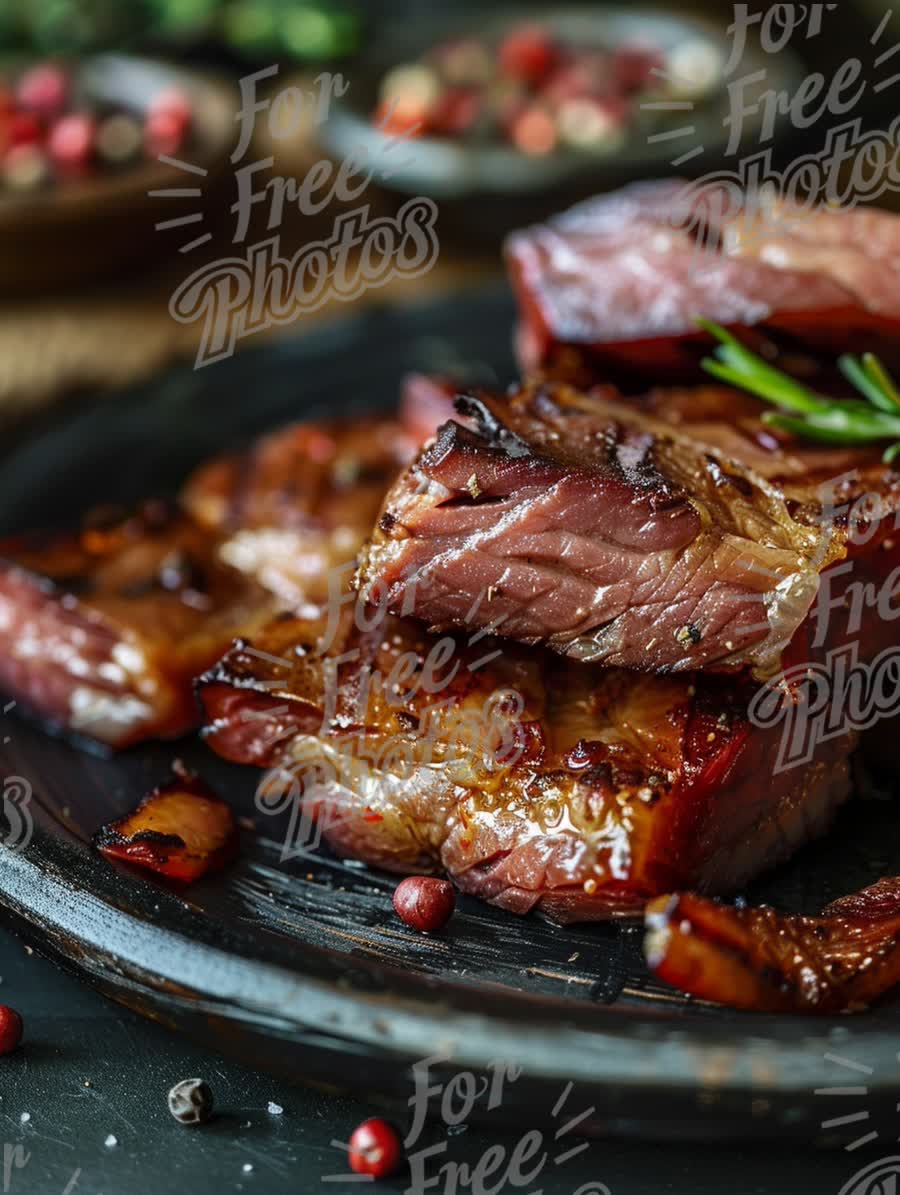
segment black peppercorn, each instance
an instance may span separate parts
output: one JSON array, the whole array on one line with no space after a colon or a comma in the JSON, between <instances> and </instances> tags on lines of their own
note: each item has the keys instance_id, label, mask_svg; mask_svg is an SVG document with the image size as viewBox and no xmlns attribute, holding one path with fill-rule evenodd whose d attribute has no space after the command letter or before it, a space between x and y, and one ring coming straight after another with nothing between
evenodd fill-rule
<instances>
[{"instance_id":1,"label":"black peppercorn","mask_svg":"<svg viewBox=\"0 0 900 1195\"><path fill-rule=\"evenodd\" d=\"M211 1118L213 1107L213 1097L211 1089L206 1082L198 1078L181 1080L168 1092L168 1105L170 1113L180 1123L188 1125L203 1123Z\"/></svg>"}]
</instances>

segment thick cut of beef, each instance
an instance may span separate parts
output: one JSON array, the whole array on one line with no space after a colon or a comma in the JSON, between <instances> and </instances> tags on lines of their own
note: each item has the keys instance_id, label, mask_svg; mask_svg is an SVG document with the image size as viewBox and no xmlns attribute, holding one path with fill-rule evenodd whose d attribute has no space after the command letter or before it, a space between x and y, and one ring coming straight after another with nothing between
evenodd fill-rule
<instances>
[{"instance_id":1,"label":"thick cut of beef","mask_svg":"<svg viewBox=\"0 0 900 1195\"><path fill-rule=\"evenodd\" d=\"M900 364L900 272L900 221L896 215L874 210L806 212L790 204L742 194L719 184L668 181L636 184L617 193L587 201L544 224L511 235L506 248L508 267L520 308L519 351L524 367L581 382L597 377L638 390L660 381L697 380L705 342L694 322L700 314L732 327L751 327L795 354L832 357L836 337L846 351L873 350L894 366Z\"/></svg>"},{"instance_id":2,"label":"thick cut of beef","mask_svg":"<svg viewBox=\"0 0 900 1195\"><path fill-rule=\"evenodd\" d=\"M751 666L761 673L774 671L817 593L821 571L846 551L847 521L821 519L809 470L791 491L736 460L715 443L716 432L725 430L728 449L738 431L716 421L704 437L696 428L603 396L583 395L561 385L534 385L513 396L459 399L459 406L475 427L450 422L391 489L358 574L363 597L437 628L484 628L528 644L542 643L580 660L661 672ZM885 520L900 498L896 474L881 466L876 476Z\"/></svg>"},{"instance_id":3,"label":"thick cut of beef","mask_svg":"<svg viewBox=\"0 0 900 1195\"><path fill-rule=\"evenodd\" d=\"M431 636L417 623L368 611L361 630L349 611L324 655L317 649L322 627L284 617L233 650L200 681L208 744L225 758L270 769L261 782L259 798L277 808L296 800L338 853L398 872L443 871L462 889L516 913L538 909L557 921L597 920L636 912L655 894L684 887L725 893L786 856L824 828L849 790L848 756L857 736L851 731L819 744L806 765L775 772L782 728L753 726L746 713L753 690L729 677L654 676L570 662L552 653L480 638L477 643Z\"/></svg>"}]
</instances>

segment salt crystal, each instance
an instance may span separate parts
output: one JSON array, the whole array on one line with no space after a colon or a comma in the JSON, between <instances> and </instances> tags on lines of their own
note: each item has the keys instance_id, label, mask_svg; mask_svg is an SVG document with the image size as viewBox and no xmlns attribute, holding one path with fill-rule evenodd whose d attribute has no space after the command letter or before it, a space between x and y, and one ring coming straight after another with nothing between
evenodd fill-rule
<instances>
[{"instance_id":1,"label":"salt crystal","mask_svg":"<svg viewBox=\"0 0 900 1195\"><path fill-rule=\"evenodd\" d=\"M117 1137L113 1134L109 1134L106 1138L104 1143L107 1148L111 1148L116 1147L118 1143Z\"/></svg>"},{"instance_id":2,"label":"salt crystal","mask_svg":"<svg viewBox=\"0 0 900 1195\"><path fill-rule=\"evenodd\" d=\"M250 1173L253 1169L253 1165L248 1162L243 1164L242 1169L243 1173Z\"/></svg>"},{"instance_id":3,"label":"salt crystal","mask_svg":"<svg viewBox=\"0 0 900 1195\"><path fill-rule=\"evenodd\" d=\"M267 1110L270 1115L277 1116L282 1115L284 1110L282 1106L270 1100L267 1105Z\"/></svg>"}]
</instances>

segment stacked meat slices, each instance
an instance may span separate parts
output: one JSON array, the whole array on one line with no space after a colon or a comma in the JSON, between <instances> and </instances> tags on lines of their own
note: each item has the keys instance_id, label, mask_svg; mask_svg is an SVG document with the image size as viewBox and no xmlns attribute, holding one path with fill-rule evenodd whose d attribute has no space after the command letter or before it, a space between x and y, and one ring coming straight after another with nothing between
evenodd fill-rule
<instances>
[{"instance_id":1,"label":"stacked meat slices","mask_svg":"<svg viewBox=\"0 0 900 1195\"><path fill-rule=\"evenodd\" d=\"M784 723L752 715L763 683L789 707L809 699L802 677L843 647L864 663L892 644L892 624L872 615L859 593L877 594L900 564L900 477L872 451L814 447L765 427L757 401L722 387L672 388L704 349L693 314L748 328L789 366L811 373L845 347L877 348L900 310L884 268L876 294L858 287L860 261L875 245L886 262L900 240L895 219L881 215L818 216L818 233L792 226L751 242L735 209L668 183L601 201L512 239L509 252L523 314L525 356L542 374L510 395L466 394L453 403L447 385L419 377L406 389L400 419L292 428L198 472L165 524L131 523L39 549L8 544L0 589L4 685L47 717L116 746L190 725L189 680L198 673L207 744L228 759L268 769L261 782L302 800L335 851L398 872L443 871L465 890L517 913L536 909L561 922L632 914L671 891L732 892L824 830L849 791L849 760L860 736L850 723L813 736L796 766L783 768ZM847 926L747 917L695 897L654 904L650 965L681 984L735 1001L735 948L775 969L759 988L773 1008L792 1004L790 962L766 937L795 932L835 943L808 956L835 968L897 926L893 903L862 898ZM625 396L608 381L649 375L666 384ZM687 264L701 238L712 257L698 276ZM845 990L838 979L820 988L837 1007ZM877 995L878 982L855 987L850 1001Z\"/></svg>"},{"instance_id":2,"label":"stacked meat slices","mask_svg":"<svg viewBox=\"0 0 900 1195\"><path fill-rule=\"evenodd\" d=\"M849 759L858 737L852 727L827 737L793 768L777 770L785 725L756 725L748 712L763 677L815 661L849 640L866 661L890 641L890 624L852 615L851 584L879 586L900 561L892 538L900 480L874 453L815 447L771 433L760 420L760 403L722 387L660 388L626 400L606 386L582 391L548 379L509 396L467 395L389 491L357 576L360 607L342 606L342 621L324 656L317 647L321 627L284 620L231 652L201 683L210 746L232 759L280 769L300 784L335 850L397 871L444 870L461 887L516 912L536 908L562 921L636 912L650 896L672 888L731 891L820 831L849 791ZM511 691L522 699L498 742L471 718ZM405 409L447 415L441 390L420 379L406 398ZM827 575L828 623L824 633L815 603ZM865 495L878 495L876 517Z\"/></svg>"},{"instance_id":3,"label":"stacked meat slices","mask_svg":"<svg viewBox=\"0 0 900 1195\"><path fill-rule=\"evenodd\" d=\"M778 771L783 725L755 726L748 713L760 682L720 653L728 673L699 672L690 651L724 636L695 613L687 640L669 620L669 667L654 667L653 651L635 652L629 670L595 663L538 633L527 646L505 636L510 628L492 612L504 598L505 577L473 566L487 537L522 591L523 584L543 587L545 562L553 575L575 573L579 519L587 539L605 530L620 548L618 582L627 585L635 564L622 565L621 544L631 535L632 561L645 543L625 520L685 519L693 536L714 534L711 511L720 512L719 542L697 558L699 601L715 584L702 570L717 566L725 550L735 577L749 579L746 600L799 576L813 587L787 629L757 631L783 636L778 662L788 668L844 641L852 631L837 579L829 582L835 607L826 643L816 646L816 619L803 616L827 561L852 549L859 576L879 580L898 562L885 524L853 543L857 522L845 514L822 524L821 480L854 463L846 453L761 449L754 438L759 411L727 390L699 392L693 429L673 433L688 418L689 393L660 390L636 405L544 387L521 396L464 401L465 424L448 423L391 489L361 569L361 604L342 603L339 629L321 653L321 624L282 620L230 653L201 683L210 745L228 758L283 770L322 815L324 834L340 852L399 871L442 870L467 890L517 912L537 908L562 921L636 912L653 893L688 886L718 893L733 890L822 830L849 789L848 759L858 737L850 728L819 743L802 766ZM856 455L856 480L841 487L842 510L859 497L859 486L879 486L886 506L894 500L893 475L871 455ZM526 441L516 410L523 401L537 403L548 419L578 421L563 452L564 422L549 427L538 445ZM497 745L495 725L472 719L507 694L522 698ZM717 430L767 456L765 470L723 455ZM556 516L517 537L501 535L533 501ZM629 612L638 627L660 613L652 584ZM880 641L878 624L866 619L866 654ZM419 514L436 536L417 537ZM604 524L604 501L621 503ZM576 459L581 443L591 452L585 464ZM652 562L661 586L666 569ZM434 579L446 565L452 580ZM751 606L759 622L766 603Z\"/></svg>"}]
</instances>

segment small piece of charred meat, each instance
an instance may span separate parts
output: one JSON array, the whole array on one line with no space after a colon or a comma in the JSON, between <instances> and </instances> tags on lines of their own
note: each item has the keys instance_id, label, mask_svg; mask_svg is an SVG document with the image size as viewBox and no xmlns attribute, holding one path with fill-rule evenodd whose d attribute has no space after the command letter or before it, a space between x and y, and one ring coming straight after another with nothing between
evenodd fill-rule
<instances>
[{"instance_id":1,"label":"small piece of charred meat","mask_svg":"<svg viewBox=\"0 0 900 1195\"><path fill-rule=\"evenodd\" d=\"M171 779L148 795L132 812L103 826L94 837L94 846L104 857L137 865L179 882L190 883L232 861L238 853L239 837L236 822L229 806L218 797L199 776L185 769L176 762Z\"/></svg>"},{"instance_id":2,"label":"small piece of charred meat","mask_svg":"<svg viewBox=\"0 0 900 1195\"><path fill-rule=\"evenodd\" d=\"M650 969L667 984L702 998L746 1010L832 1014L863 1009L900 983L900 877L884 879L858 893L835 902L816 917L785 914L768 907L734 908L691 894L659 897L647 907L645 951Z\"/></svg>"}]
</instances>

